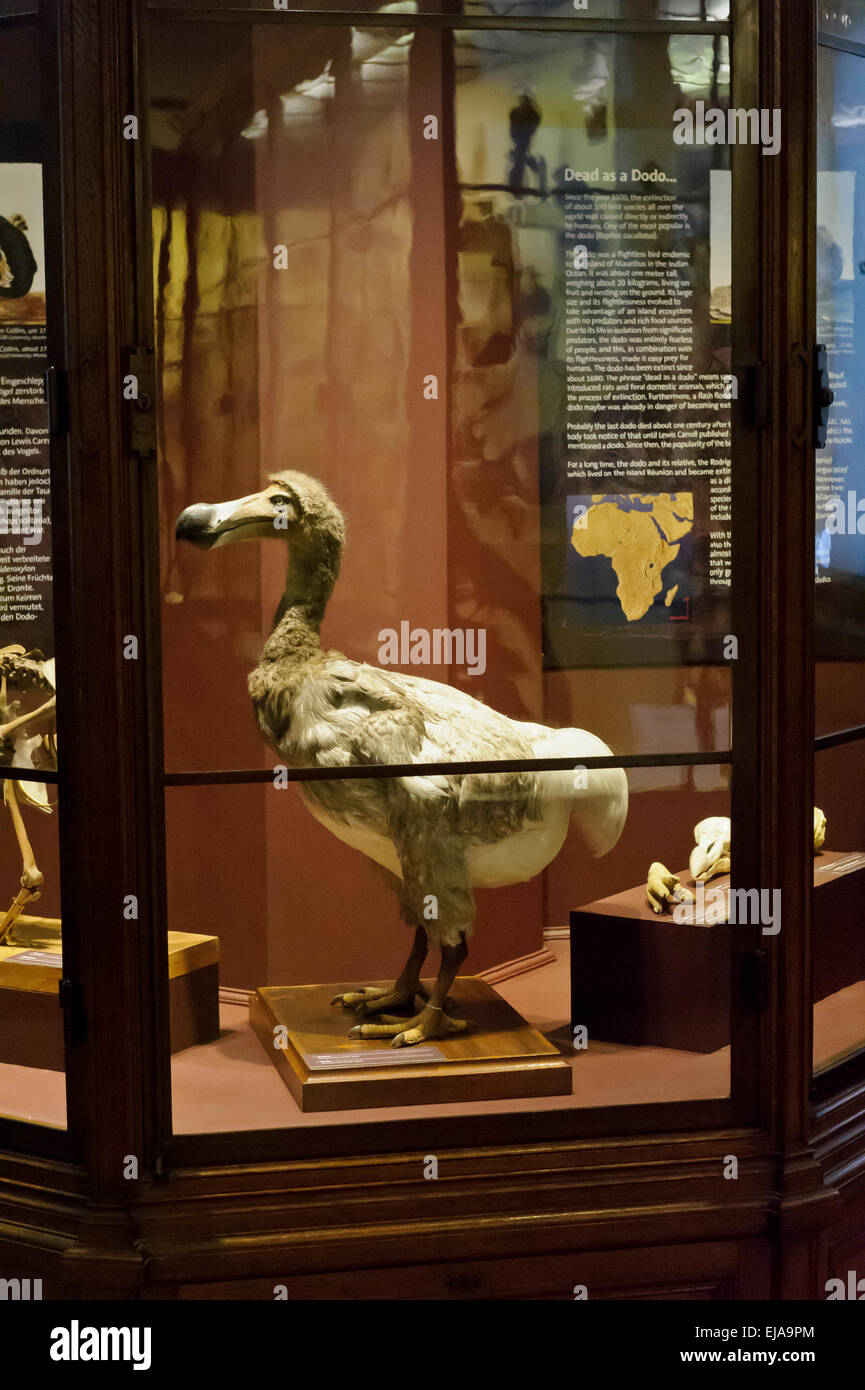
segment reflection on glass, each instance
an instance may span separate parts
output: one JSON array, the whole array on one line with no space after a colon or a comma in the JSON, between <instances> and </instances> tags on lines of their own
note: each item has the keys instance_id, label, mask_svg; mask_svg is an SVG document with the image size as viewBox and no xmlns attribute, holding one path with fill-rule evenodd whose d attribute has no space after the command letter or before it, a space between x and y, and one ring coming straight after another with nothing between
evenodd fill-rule
<instances>
[{"instance_id":1,"label":"reflection on glass","mask_svg":"<svg viewBox=\"0 0 865 1390\"><path fill-rule=\"evenodd\" d=\"M247 686L285 589L286 550L237 529L205 556L174 534L178 518L190 505L223 506L257 494L287 468L324 481L347 524L347 543L324 621L323 643L369 665L436 680L513 719L555 729L588 729L617 753L729 748L729 670L719 639L729 628L730 175L725 147L676 145L673 117L701 100L723 110L730 78L724 36L664 35L646 39L484 32L244 28L159 22L154 29L151 72L157 347L159 358L166 756L170 770L266 766L267 751L250 718ZM582 245L590 267L581 279L572 259Z\"/></svg>"},{"instance_id":2,"label":"reflection on glass","mask_svg":"<svg viewBox=\"0 0 865 1390\"><path fill-rule=\"evenodd\" d=\"M681 22L690 21L727 22L730 16L729 0L588 0L584 3L577 3L573 0L464 0L463 9L465 14L524 15L578 19L582 18L658 22Z\"/></svg>"},{"instance_id":3,"label":"reflection on glass","mask_svg":"<svg viewBox=\"0 0 865 1390\"><path fill-rule=\"evenodd\" d=\"M38 26L22 17L39 9L33 4L0 4L0 19L16 14L23 21L0 25L0 345L0 662L0 765L17 773L3 780L0 817L0 1115L61 1127L66 1123L63 1022L57 1001L62 967L57 800L53 785L35 778L56 772L54 624L48 425L43 379L46 363L46 296Z\"/></svg>"},{"instance_id":4,"label":"reflection on glass","mask_svg":"<svg viewBox=\"0 0 865 1390\"><path fill-rule=\"evenodd\" d=\"M862 931L861 901L865 880L865 802L861 791L865 769L865 743L859 742L818 753L815 762L815 802L826 817L825 841L814 859L814 1071L824 1071L865 1047L865 938Z\"/></svg>"},{"instance_id":5,"label":"reflection on glass","mask_svg":"<svg viewBox=\"0 0 865 1390\"><path fill-rule=\"evenodd\" d=\"M272 781L167 789L169 923L173 994L198 1001L199 1036L172 1034L175 1125L188 1132L424 1113L646 1102L727 1096L731 922L677 916L701 872L722 892L730 840L728 766L590 770L583 761L607 752L729 747L729 668L715 639L729 628L730 171L726 148L675 143L676 112L725 106L730 76L725 36L664 33L649 38L339 27L192 26L158 21L150 44L157 339L160 368L164 685L169 770L275 767ZM537 1057L538 1087L450 1092L446 1060L470 1067L472 1054L501 1076L515 1055ZM524 763L516 772L424 773L423 765L502 761ZM434 1096L412 1068L443 1067ZM418 1089L383 1098L399 1069ZM568 759L565 770L536 770L540 757ZM292 785L288 768L319 774ZM219 1033L216 958L223 988Z\"/></svg>"},{"instance_id":6,"label":"reflection on glass","mask_svg":"<svg viewBox=\"0 0 865 1390\"><path fill-rule=\"evenodd\" d=\"M415 439L425 401L407 385L418 366L413 338L410 275L423 270L420 240L430 216L413 182L406 95L412 36L391 30L254 31L241 45L221 27L160 26L153 77L157 322L161 401L166 747L169 767L256 766L266 754L248 713L247 674L258 658L285 581L285 546L230 546L203 560L173 537L177 516L191 502L223 502L259 490L270 473L293 467L327 481L349 519L352 539L328 621L329 640L354 654L377 662L380 632L404 622L447 628L446 614L437 623L442 552L430 511L440 482L422 467L418 484L409 490L405 458L424 459ZM209 93L227 83L232 100L214 103ZM426 315L437 333L436 303Z\"/></svg>"},{"instance_id":7,"label":"reflection on glass","mask_svg":"<svg viewBox=\"0 0 865 1390\"><path fill-rule=\"evenodd\" d=\"M822 0L818 7L818 27L827 33L856 42L865 42L865 3L861 0Z\"/></svg>"},{"instance_id":8,"label":"reflection on glass","mask_svg":"<svg viewBox=\"0 0 865 1390\"><path fill-rule=\"evenodd\" d=\"M730 16L729 0L587 0L583 6L573 0L463 0L463 12L467 15L483 14L509 16L518 15L544 17L626 20L651 22L664 21L672 23L690 21L727 22ZM453 13L453 6L438 0L402 0L381 4L373 0L308 0L303 6L290 3L280 7L311 12L332 10L374 14ZM274 10L274 0L223 0L221 5L215 0L178 0L181 8L222 8L236 10ZM166 0L146 0L153 9L170 8Z\"/></svg>"},{"instance_id":9,"label":"reflection on glass","mask_svg":"<svg viewBox=\"0 0 865 1390\"><path fill-rule=\"evenodd\" d=\"M0 486L0 763L48 769L56 765L52 734L55 689L48 425L42 377L46 366L46 312L38 42L37 26L23 24L0 29L0 62L4 75L0 107L0 416L2 455Z\"/></svg>"},{"instance_id":10,"label":"reflection on glass","mask_svg":"<svg viewBox=\"0 0 865 1390\"><path fill-rule=\"evenodd\" d=\"M865 152L860 94L864 59L823 47L818 50L817 274L817 339L828 348L829 383L836 396L829 413L826 446L817 450L815 566L818 660L815 670L816 729L818 736L862 724L865 698L865 522L865 470L862 463L865 305L863 301L863 183ZM815 800L828 821L824 845L814 861L814 1027L813 1064L815 1072L827 1071L865 1046L865 947L861 927L861 902L865 871L865 807L860 792L865 743L857 742L820 752L815 759ZM858 8L832 6L834 16ZM836 29L855 38L854 25ZM825 8L821 22L828 28Z\"/></svg>"},{"instance_id":11,"label":"reflection on glass","mask_svg":"<svg viewBox=\"0 0 865 1390\"><path fill-rule=\"evenodd\" d=\"M704 790L685 770L671 780L666 770L632 790L630 814L615 845L596 858L586 840L586 791L571 774L540 774L531 780L540 793L537 830L564 806L572 825L560 848L558 832L530 862L514 812L527 791L529 775L410 779L372 778L330 782L172 789L167 793L169 924L172 933L202 943L218 938L222 999L220 1036L173 1053L174 1127L183 1132L391 1119L412 1115L530 1110L722 1097L729 1092L729 957L739 929L724 922L712 895L724 890L723 840L716 832L697 846L694 827L730 814L723 769L714 768ZM567 1065L557 1092L452 1102L425 1099L422 1090L406 1105L383 1102L303 1112L287 1083L270 1033L261 1025L261 1009L285 1006L288 1028L312 1059L383 1052L420 1067L426 1047L449 1053L463 1035L447 1027L471 1018L470 1044L475 1056L499 1056L505 1041L489 987L537 1037L533 1045L546 1062ZM427 1005L421 994L406 997L418 920L429 929L429 954L413 968L427 990L434 990L446 926L463 924L468 933L468 956L459 964L442 1030L392 1048L395 1035L420 1027ZM380 826L407 797L414 798L412 855L421 872L400 882L377 868L367 826ZM710 873L693 922L671 897L660 914L652 912L645 887L650 860L662 863L698 896L688 857L703 854L695 870ZM359 1011L356 997L363 990L388 990L388 998ZM443 824L435 808L456 794L461 808ZM469 865L465 898L459 893L459 862ZM380 1027L382 1035L347 1036L356 1027Z\"/></svg>"},{"instance_id":12,"label":"reflection on glass","mask_svg":"<svg viewBox=\"0 0 865 1390\"><path fill-rule=\"evenodd\" d=\"M815 568L817 588L818 654L823 660L861 660L865 654L865 607L865 472L861 452L865 410L865 312L862 250L865 143L861 103L862 59L820 47L818 74L817 276L817 340L828 348L829 384L836 398L828 413L826 445L817 452Z\"/></svg>"},{"instance_id":13,"label":"reflection on glass","mask_svg":"<svg viewBox=\"0 0 865 1390\"><path fill-rule=\"evenodd\" d=\"M664 666L717 658L729 615L730 503L731 180L726 147L674 143L676 113L725 108L729 79L726 39L690 35L645 39L460 31L456 37L456 148L459 185L457 335L452 526L460 544L452 584L465 609L496 614L508 594L510 645L536 646L537 611L520 602L540 550L545 672L571 683L580 667ZM634 76L644 65L659 75L648 93Z\"/></svg>"}]
</instances>

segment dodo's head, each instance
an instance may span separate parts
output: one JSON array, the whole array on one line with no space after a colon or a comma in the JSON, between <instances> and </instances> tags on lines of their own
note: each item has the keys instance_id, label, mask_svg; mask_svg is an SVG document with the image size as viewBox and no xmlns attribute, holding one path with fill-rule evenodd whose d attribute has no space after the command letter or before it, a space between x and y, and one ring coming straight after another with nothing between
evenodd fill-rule
<instances>
[{"instance_id":1,"label":"dodo's head","mask_svg":"<svg viewBox=\"0 0 865 1390\"><path fill-rule=\"evenodd\" d=\"M282 539L292 548L303 549L337 566L345 537L345 526L342 514L321 482L307 475L292 471L284 471L271 476L266 487L262 491L231 501L220 503L196 503L186 508L177 519L175 536L202 549L209 549L243 540L262 539Z\"/></svg>"}]
</instances>

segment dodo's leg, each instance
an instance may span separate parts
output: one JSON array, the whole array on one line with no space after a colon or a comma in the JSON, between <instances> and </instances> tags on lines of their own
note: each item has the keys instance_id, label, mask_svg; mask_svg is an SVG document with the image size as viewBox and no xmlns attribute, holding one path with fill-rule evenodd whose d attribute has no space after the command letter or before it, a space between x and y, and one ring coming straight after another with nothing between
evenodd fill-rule
<instances>
[{"instance_id":1,"label":"dodo's leg","mask_svg":"<svg viewBox=\"0 0 865 1390\"><path fill-rule=\"evenodd\" d=\"M462 841L445 830L427 808L416 804L393 836L402 862L404 899L418 920L425 918L428 941L441 946L441 966L435 986L424 1008L412 1018L399 1020L382 1011L378 999L373 1007L381 1016L376 1023L360 1023L348 1036L355 1038L391 1037L395 1046L410 1046L434 1037L464 1031L470 1025L464 1020L455 1020L444 1011L448 992L467 955L466 939L476 913Z\"/></svg>"}]
</instances>

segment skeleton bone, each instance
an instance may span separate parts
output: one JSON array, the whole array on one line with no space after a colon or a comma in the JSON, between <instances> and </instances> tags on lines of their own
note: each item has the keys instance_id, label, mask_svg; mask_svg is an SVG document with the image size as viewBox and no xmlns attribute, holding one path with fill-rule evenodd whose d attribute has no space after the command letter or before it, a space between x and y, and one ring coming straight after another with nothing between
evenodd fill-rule
<instances>
[{"instance_id":1,"label":"skeleton bone","mask_svg":"<svg viewBox=\"0 0 865 1390\"><path fill-rule=\"evenodd\" d=\"M16 924L37 921L22 916L25 907L40 898L44 877L39 868L22 818L19 799L48 813L52 808L34 797L26 781L26 766L32 766L32 745L46 744L46 736L36 735L29 739L26 726L54 712L56 701L54 694L54 661L34 660L23 648L15 645L0 649L0 719L7 716L0 726L0 741L16 735L12 767L20 767L25 774L19 782L10 777L4 780L2 798L10 814L22 861L21 887L10 906L0 918L0 945L8 941ZM51 697L37 709L9 719L17 706L10 706L7 697L7 682L10 678L26 689L39 689L51 692ZM54 752L53 731L47 738L47 747ZM60 925L59 919L44 919L45 924Z\"/></svg>"},{"instance_id":2,"label":"skeleton bone","mask_svg":"<svg viewBox=\"0 0 865 1390\"><path fill-rule=\"evenodd\" d=\"M691 853L689 863L690 872L695 881L707 881L713 877L730 871L730 853L731 823L728 817L710 817L699 822L694 828L695 847Z\"/></svg>"},{"instance_id":3,"label":"skeleton bone","mask_svg":"<svg viewBox=\"0 0 865 1390\"><path fill-rule=\"evenodd\" d=\"M647 879L647 896L653 911L658 915L672 902L694 902L694 895L687 889L682 886L678 877L670 872L664 865L654 861L650 866Z\"/></svg>"}]
</instances>

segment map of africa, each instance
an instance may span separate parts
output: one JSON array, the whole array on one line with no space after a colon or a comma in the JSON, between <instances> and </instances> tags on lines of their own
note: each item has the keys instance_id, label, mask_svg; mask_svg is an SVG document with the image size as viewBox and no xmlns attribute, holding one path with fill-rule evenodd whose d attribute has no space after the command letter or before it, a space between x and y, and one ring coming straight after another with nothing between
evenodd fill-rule
<instances>
[{"instance_id":1,"label":"map of africa","mask_svg":"<svg viewBox=\"0 0 865 1390\"><path fill-rule=\"evenodd\" d=\"M663 571L679 554L681 540L694 528L693 493L599 495L591 495L590 505L576 517L570 540L578 555L586 558L602 556L609 558L618 581L616 594L626 619L631 623L644 617L663 588ZM668 607L676 593L672 589L665 599Z\"/></svg>"}]
</instances>

